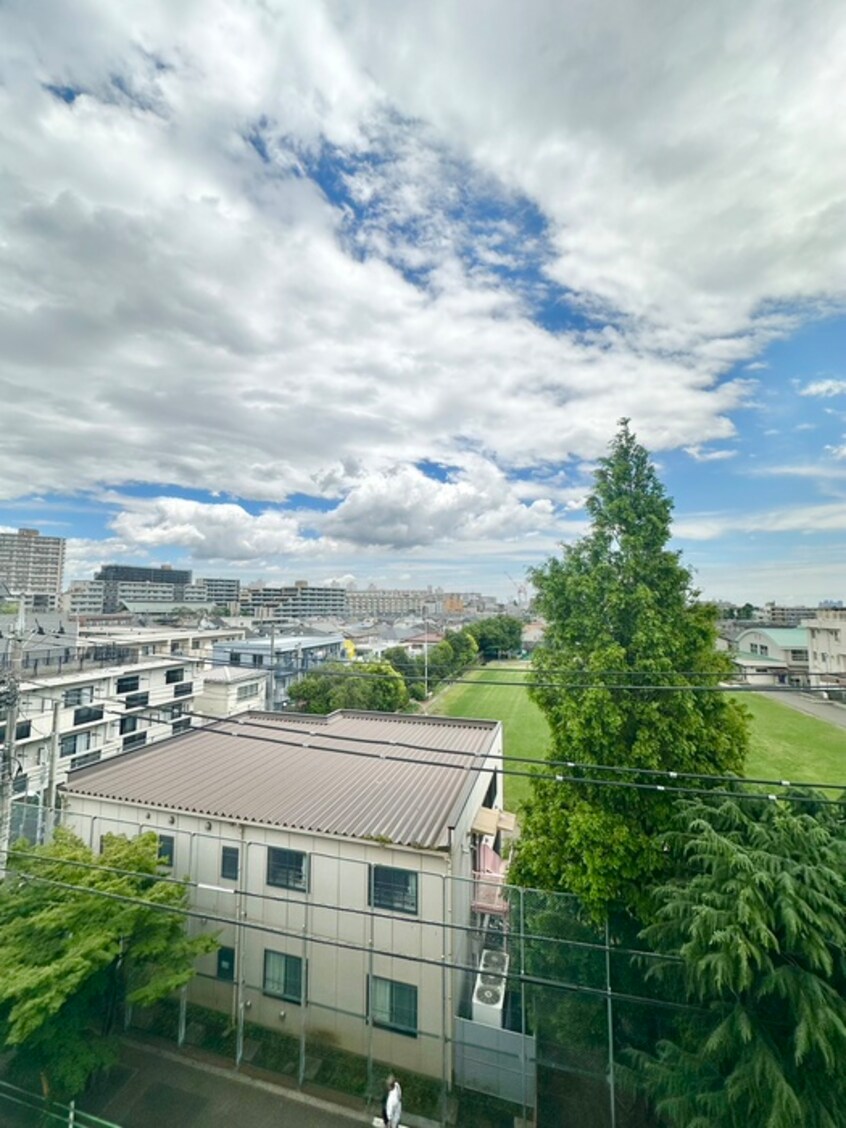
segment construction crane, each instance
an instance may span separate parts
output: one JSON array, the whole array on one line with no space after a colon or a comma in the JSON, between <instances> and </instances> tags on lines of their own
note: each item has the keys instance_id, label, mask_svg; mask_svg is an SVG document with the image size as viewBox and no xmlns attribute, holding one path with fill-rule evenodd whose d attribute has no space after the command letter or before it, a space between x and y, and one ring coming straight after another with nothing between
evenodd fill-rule
<instances>
[{"instance_id":1,"label":"construction crane","mask_svg":"<svg viewBox=\"0 0 846 1128\"><path fill-rule=\"evenodd\" d=\"M514 586L517 592L517 597L516 602L518 607L525 608L528 604L528 589L526 583L518 583L511 575L506 572L505 575Z\"/></svg>"}]
</instances>

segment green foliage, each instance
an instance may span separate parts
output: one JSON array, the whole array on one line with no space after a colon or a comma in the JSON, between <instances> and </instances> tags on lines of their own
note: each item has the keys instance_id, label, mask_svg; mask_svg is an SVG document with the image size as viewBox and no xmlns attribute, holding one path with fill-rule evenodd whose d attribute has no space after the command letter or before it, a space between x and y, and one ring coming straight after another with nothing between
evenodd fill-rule
<instances>
[{"instance_id":1,"label":"green foliage","mask_svg":"<svg viewBox=\"0 0 846 1128\"><path fill-rule=\"evenodd\" d=\"M308 675L291 688L291 698L298 710L308 713L326 714L339 709L354 709L387 712L396 712L406 708L409 702L409 694L402 676L387 662L364 662L351 665L330 662L318 672Z\"/></svg>"},{"instance_id":2,"label":"green foliage","mask_svg":"<svg viewBox=\"0 0 846 1128\"><path fill-rule=\"evenodd\" d=\"M160 881L157 837L149 832L131 841L119 836L105 836L103 853L98 856L68 830L58 829L51 844L36 848L20 842L10 854L10 874L0 887L0 1042L14 1051L18 1071L41 1074L54 1098L69 1099L81 1092L92 1073L116 1059L114 1029L126 1002L147 1005L173 992L191 979L196 957L217 947L213 936L187 937L184 916L163 910L185 907L188 895L182 885ZM143 900L141 905L103 897L103 893ZM110 873L108 866L126 873Z\"/></svg>"},{"instance_id":3,"label":"green foliage","mask_svg":"<svg viewBox=\"0 0 846 1128\"><path fill-rule=\"evenodd\" d=\"M534 652L532 695L547 717L554 740L549 759L708 773L740 772L748 744L744 710L723 695L696 686L713 686L730 673L729 660L715 650L715 610L696 602L690 574L675 552L667 550L672 506L647 456L624 422L597 471L594 490L586 505L593 523L590 533L533 573L538 606L548 623L544 645ZM576 892L597 917L618 900L637 910L645 887L662 870L664 858L656 836L668 823L672 804L650 792L587 784L569 784L537 779L526 808L511 879L520 884Z\"/></svg>"},{"instance_id":4,"label":"green foliage","mask_svg":"<svg viewBox=\"0 0 846 1128\"><path fill-rule=\"evenodd\" d=\"M846 1092L846 821L839 807L731 799L682 803L663 842L678 874L655 889L652 922L641 935L657 951L680 957L679 967L656 964L652 976L679 976L687 995L700 1009L679 1024L676 1037L659 1043L655 1054L633 1054L659 1111L674 1125L729 1128L764 1125L768 1128L835 1128L843 1123Z\"/></svg>"},{"instance_id":5,"label":"green foliage","mask_svg":"<svg viewBox=\"0 0 846 1128\"><path fill-rule=\"evenodd\" d=\"M466 630L477 642L479 655L486 660L514 656L520 652L522 644L522 623L514 617L502 615L480 620L468 626Z\"/></svg>"}]
</instances>

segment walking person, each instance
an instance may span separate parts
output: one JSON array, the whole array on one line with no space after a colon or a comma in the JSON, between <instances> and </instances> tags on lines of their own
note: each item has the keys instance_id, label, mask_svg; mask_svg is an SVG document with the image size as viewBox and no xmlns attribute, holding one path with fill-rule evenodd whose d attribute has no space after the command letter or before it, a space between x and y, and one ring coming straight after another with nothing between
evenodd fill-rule
<instances>
[{"instance_id":1,"label":"walking person","mask_svg":"<svg viewBox=\"0 0 846 1128\"><path fill-rule=\"evenodd\" d=\"M385 1114L386 1118L385 1123L391 1128L400 1128L400 1124L402 1109L402 1092L400 1084L394 1077L390 1077L388 1090L385 1105Z\"/></svg>"}]
</instances>

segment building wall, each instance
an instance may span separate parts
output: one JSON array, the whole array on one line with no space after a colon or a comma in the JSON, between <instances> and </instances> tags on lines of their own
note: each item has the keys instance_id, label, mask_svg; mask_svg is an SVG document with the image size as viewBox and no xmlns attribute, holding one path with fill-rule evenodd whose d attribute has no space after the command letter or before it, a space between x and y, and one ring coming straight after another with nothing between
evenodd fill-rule
<instances>
[{"instance_id":1,"label":"building wall","mask_svg":"<svg viewBox=\"0 0 846 1128\"><path fill-rule=\"evenodd\" d=\"M376 1058L418 1072L439 1077L443 1066L443 1037L451 1028L454 1006L449 971L443 966L442 956L452 963L457 934L443 922L470 924L450 916L450 857L446 854L255 826L240 827L203 817L152 809L126 808L117 803L69 793L66 800L66 821L96 850L104 833L136 834L147 829L174 837L174 873L215 888L192 891L192 906L233 920L231 925L210 921L222 944L235 950L236 979L241 978L249 1020L295 1036L306 1021L311 1039L328 1041L357 1054L366 1054L369 1043ZM367 987L369 974L417 987L418 1035L414 1037L371 1026L367 1020ZM412 870L418 875L418 913L405 918L368 906L370 865L383 865ZM301 957L307 965L307 998L304 1006L268 995L262 986L265 949ZM309 891L278 889L266 882L268 845L296 850L309 854ZM199 962L200 976L191 984L190 998L202 1004L233 1012L238 985L216 979L217 956L212 954ZM236 846L240 851L240 881L221 878L221 846ZM258 928L278 930L277 935Z\"/></svg>"},{"instance_id":2,"label":"building wall","mask_svg":"<svg viewBox=\"0 0 846 1128\"><path fill-rule=\"evenodd\" d=\"M263 708L266 703L268 674L258 674L257 676L230 682L208 678L204 680L202 692L196 702L198 712L202 715L222 718L234 716L248 711Z\"/></svg>"}]
</instances>

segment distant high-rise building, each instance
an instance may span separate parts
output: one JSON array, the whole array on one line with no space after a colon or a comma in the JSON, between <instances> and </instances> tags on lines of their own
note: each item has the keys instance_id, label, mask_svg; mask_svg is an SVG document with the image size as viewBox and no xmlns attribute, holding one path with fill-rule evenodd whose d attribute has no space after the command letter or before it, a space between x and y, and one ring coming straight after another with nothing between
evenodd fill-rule
<instances>
[{"instance_id":1,"label":"distant high-rise building","mask_svg":"<svg viewBox=\"0 0 846 1128\"><path fill-rule=\"evenodd\" d=\"M156 567L109 564L103 566L93 579L103 582L104 588L103 612L108 613L117 612L121 606L121 584L156 584L167 585L173 588L173 602L179 602L183 596L183 589L192 583L192 571L175 569L167 565Z\"/></svg>"},{"instance_id":2,"label":"distant high-rise building","mask_svg":"<svg viewBox=\"0 0 846 1128\"><path fill-rule=\"evenodd\" d=\"M43 536L37 530L23 528L14 533L0 533L0 581L12 592L25 594L27 607L37 610L56 610L61 596L66 542L64 538ZM0 600L5 593L0 589Z\"/></svg>"}]
</instances>

